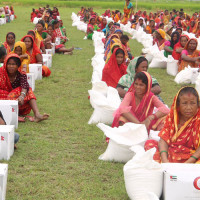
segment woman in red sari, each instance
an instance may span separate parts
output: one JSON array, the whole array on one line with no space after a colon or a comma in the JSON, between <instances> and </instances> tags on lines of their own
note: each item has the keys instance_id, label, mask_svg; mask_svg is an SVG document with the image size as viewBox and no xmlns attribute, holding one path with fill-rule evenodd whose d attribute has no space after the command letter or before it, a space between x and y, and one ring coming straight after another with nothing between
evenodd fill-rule
<instances>
[{"instance_id":1,"label":"woman in red sari","mask_svg":"<svg viewBox=\"0 0 200 200\"><path fill-rule=\"evenodd\" d=\"M1 45L4 46L6 48L7 54L11 53L13 50L15 42L15 34L13 32L9 32L8 34L7 32L6 38L6 42L5 42Z\"/></svg>"},{"instance_id":2,"label":"woman in red sari","mask_svg":"<svg viewBox=\"0 0 200 200\"><path fill-rule=\"evenodd\" d=\"M125 53L123 49L119 48L115 49L107 64L104 67L102 75L102 81L105 81L109 87L110 86L116 88L117 85L120 78L127 73L126 71L127 67L124 63L125 59Z\"/></svg>"},{"instance_id":3,"label":"woman in red sari","mask_svg":"<svg viewBox=\"0 0 200 200\"><path fill-rule=\"evenodd\" d=\"M35 63L39 64L43 64L43 59L42 55L35 42L32 36L28 35L25 36L20 40L26 44L27 51L26 52L30 57L30 64L35 64ZM42 74L45 78L46 77L50 76L51 72L50 69L46 66L42 66Z\"/></svg>"},{"instance_id":4,"label":"woman in red sari","mask_svg":"<svg viewBox=\"0 0 200 200\"><path fill-rule=\"evenodd\" d=\"M169 112L169 109L151 92L152 84L152 79L149 73L144 71L136 74L135 78L133 83L119 107L117 111L115 113L114 120L112 126L113 127L117 127L124 124L125 123L130 122L138 124L145 124L146 127L148 131L151 129L157 130L161 130L163 126L163 121L165 117ZM157 109L157 112L153 114L154 107L158 108Z\"/></svg>"},{"instance_id":5,"label":"woman in red sari","mask_svg":"<svg viewBox=\"0 0 200 200\"><path fill-rule=\"evenodd\" d=\"M178 93L175 98L169 114L166 119L165 125L159 134L160 138L159 142L152 140L148 140L145 145L145 149L146 151L154 147L156 147L157 150L154 156L154 160L158 162L167 163L169 162L174 163L200 163L200 115L199 100L199 96L196 90L192 87L183 87Z\"/></svg>"},{"instance_id":6,"label":"woman in red sari","mask_svg":"<svg viewBox=\"0 0 200 200\"><path fill-rule=\"evenodd\" d=\"M21 61L19 56L16 54L9 54L5 59L3 67L0 68L0 99L3 100L17 100L19 104L19 115L24 115L22 116L29 114L32 109L34 113L34 118L31 120L37 122L48 119L49 115L45 114L41 115L38 109L36 102L36 98L34 94L27 81L27 77L26 74L21 74L18 70L18 69L21 65Z\"/></svg>"},{"instance_id":7,"label":"woman in red sari","mask_svg":"<svg viewBox=\"0 0 200 200\"><path fill-rule=\"evenodd\" d=\"M181 35L180 38L179 42L176 44L175 45L173 50L172 55L175 60L179 60L180 62L181 58L181 53L184 49L189 39L190 38L186 35Z\"/></svg>"}]
</instances>

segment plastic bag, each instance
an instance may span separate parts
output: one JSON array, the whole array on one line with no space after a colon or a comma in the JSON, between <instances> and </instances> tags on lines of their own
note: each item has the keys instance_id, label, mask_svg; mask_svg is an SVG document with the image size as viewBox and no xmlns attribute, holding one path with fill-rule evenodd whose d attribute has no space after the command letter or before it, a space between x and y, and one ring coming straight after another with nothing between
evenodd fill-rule
<instances>
[{"instance_id":1,"label":"plastic bag","mask_svg":"<svg viewBox=\"0 0 200 200\"><path fill-rule=\"evenodd\" d=\"M176 76L178 72L178 60L176 60L170 55L169 54L167 61L167 73L172 76Z\"/></svg>"}]
</instances>

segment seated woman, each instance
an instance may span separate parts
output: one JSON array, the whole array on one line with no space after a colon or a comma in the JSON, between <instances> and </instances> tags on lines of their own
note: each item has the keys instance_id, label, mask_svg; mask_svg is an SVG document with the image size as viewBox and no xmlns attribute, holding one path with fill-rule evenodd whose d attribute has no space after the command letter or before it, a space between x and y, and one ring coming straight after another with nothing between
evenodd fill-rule
<instances>
[{"instance_id":1,"label":"seated woman","mask_svg":"<svg viewBox=\"0 0 200 200\"><path fill-rule=\"evenodd\" d=\"M126 74L126 68L127 68L125 64L124 65L125 58L125 54L123 50L124 49L118 48L116 49L115 49L107 64L104 67L102 74L102 81L105 81L109 87L110 86L116 88L117 85L120 78L125 74Z\"/></svg>"},{"instance_id":2,"label":"seated woman","mask_svg":"<svg viewBox=\"0 0 200 200\"><path fill-rule=\"evenodd\" d=\"M193 38L189 40L186 45L184 49L181 54L181 61L179 66L178 71L180 71L184 69L186 68L184 67L188 67L188 65L193 68L197 68L199 66L200 58L200 52L197 50L198 42L196 39Z\"/></svg>"},{"instance_id":3,"label":"seated woman","mask_svg":"<svg viewBox=\"0 0 200 200\"><path fill-rule=\"evenodd\" d=\"M199 20L196 31L195 30L195 35L198 39L200 35L200 22Z\"/></svg>"},{"instance_id":4,"label":"seated woman","mask_svg":"<svg viewBox=\"0 0 200 200\"><path fill-rule=\"evenodd\" d=\"M173 29L173 25L172 27L171 23L170 23L164 27L164 30L166 34L165 39L167 40L171 40L171 36Z\"/></svg>"},{"instance_id":5,"label":"seated woman","mask_svg":"<svg viewBox=\"0 0 200 200\"><path fill-rule=\"evenodd\" d=\"M30 58L28 54L26 54L26 46L24 42L18 41L17 43L16 41L14 48L13 53L17 54L20 58L21 62L21 65L18 70L19 70L19 72L27 74L25 73L29 73L29 70Z\"/></svg>"},{"instance_id":6,"label":"seated woman","mask_svg":"<svg viewBox=\"0 0 200 200\"><path fill-rule=\"evenodd\" d=\"M15 34L13 32L9 32L8 34L7 32L6 38L6 42L5 42L1 45L4 46L6 48L7 54L11 53L13 50L15 42Z\"/></svg>"},{"instance_id":7,"label":"seated woman","mask_svg":"<svg viewBox=\"0 0 200 200\"><path fill-rule=\"evenodd\" d=\"M138 29L141 28L145 31L146 27L146 23L143 17L140 17L136 26L136 30L140 30Z\"/></svg>"},{"instance_id":8,"label":"seated woman","mask_svg":"<svg viewBox=\"0 0 200 200\"><path fill-rule=\"evenodd\" d=\"M166 40L165 39L165 32L161 29L159 29L155 31L155 37L153 41L153 45L157 44L157 45L159 49L159 50L163 50L164 48L164 44Z\"/></svg>"},{"instance_id":9,"label":"seated woman","mask_svg":"<svg viewBox=\"0 0 200 200\"><path fill-rule=\"evenodd\" d=\"M164 119L167 114L169 113L169 109L151 92L152 83L152 79L149 73L145 72L140 72L135 75L134 81L128 92L120 105L118 109L115 113L114 120L112 126L113 127L117 127L124 124L125 123L130 122L138 124L145 124L146 127L148 131L151 129L156 130L160 130L163 126ZM157 112L153 114L154 107L158 108L157 109Z\"/></svg>"},{"instance_id":10,"label":"seated woman","mask_svg":"<svg viewBox=\"0 0 200 200\"><path fill-rule=\"evenodd\" d=\"M171 40L169 41L167 41L165 42L164 51L165 49L164 53L165 57L169 57L167 56L172 55L175 44L177 44L179 40L179 38L180 36L178 32L173 32L171 36Z\"/></svg>"},{"instance_id":11,"label":"seated woman","mask_svg":"<svg viewBox=\"0 0 200 200\"><path fill-rule=\"evenodd\" d=\"M92 41L92 37L94 33L94 31L100 30L100 28L96 25L95 24L95 18L93 17L91 17L87 26L87 39L91 39Z\"/></svg>"},{"instance_id":12,"label":"seated woman","mask_svg":"<svg viewBox=\"0 0 200 200\"><path fill-rule=\"evenodd\" d=\"M148 34L152 34L155 30L155 21L154 20L150 20L149 26L148 24L146 27L146 33Z\"/></svg>"},{"instance_id":13,"label":"seated woman","mask_svg":"<svg viewBox=\"0 0 200 200\"><path fill-rule=\"evenodd\" d=\"M55 48L55 52L58 53L62 53L66 55L72 55L73 53L74 47L70 48L71 49L66 49L65 45L63 44L59 44L61 45L56 45ZM47 32L51 37L51 43L55 43L56 36L54 32L54 26L51 24L49 24L48 27Z\"/></svg>"},{"instance_id":14,"label":"seated woman","mask_svg":"<svg viewBox=\"0 0 200 200\"><path fill-rule=\"evenodd\" d=\"M20 40L25 43L27 51L26 52L30 57L30 64L35 64L35 63L39 64L43 64L43 59L42 55L40 51L35 43L35 42L32 36L28 35L25 36ZM50 76L51 72L49 68L48 67L43 65L42 68L42 74L45 78L46 77Z\"/></svg>"},{"instance_id":15,"label":"seated woman","mask_svg":"<svg viewBox=\"0 0 200 200\"><path fill-rule=\"evenodd\" d=\"M142 71L147 71L148 69L148 62L146 58L142 56L141 56L133 59L128 66L127 70L127 74L126 74L123 76L121 78L118 83L117 88L119 94L121 98L124 98L127 92L133 83L134 82L134 78L136 74ZM151 92L155 94L156 95L160 94L161 90L157 80L156 79L152 77L152 85Z\"/></svg>"},{"instance_id":16,"label":"seated woman","mask_svg":"<svg viewBox=\"0 0 200 200\"><path fill-rule=\"evenodd\" d=\"M36 28L35 35L36 37L39 41L43 41L44 45L45 45L45 49L50 49L51 47L51 36L46 32L45 31L45 24L43 20L41 20L36 24Z\"/></svg>"},{"instance_id":17,"label":"seated woman","mask_svg":"<svg viewBox=\"0 0 200 200\"><path fill-rule=\"evenodd\" d=\"M181 53L184 49L189 39L190 38L186 35L181 35L180 38L179 42L176 44L175 45L173 50L172 55L175 60L181 60Z\"/></svg>"},{"instance_id":18,"label":"seated woman","mask_svg":"<svg viewBox=\"0 0 200 200\"><path fill-rule=\"evenodd\" d=\"M177 94L175 98L169 114L166 119L166 122L163 128L159 134L160 138L159 142L152 140L148 140L145 145L145 149L146 151L156 146L157 151L154 156L154 160L158 162L166 163L170 162L171 163L200 163L200 149L199 145L200 137L200 128L199 123L200 117L199 100L199 96L196 90L192 87L183 87Z\"/></svg>"},{"instance_id":19,"label":"seated woman","mask_svg":"<svg viewBox=\"0 0 200 200\"><path fill-rule=\"evenodd\" d=\"M38 109L36 102L36 98L34 94L27 81L27 77L26 74L21 74L18 70L18 69L21 65L21 61L19 56L16 54L9 54L6 58L4 64L4 65L0 70L0 99L3 100L17 100L19 104L19 115L23 116L29 114L32 109L34 114L34 119L31 121L39 122L48 119L49 115L45 114L41 115Z\"/></svg>"},{"instance_id":20,"label":"seated woman","mask_svg":"<svg viewBox=\"0 0 200 200\"><path fill-rule=\"evenodd\" d=\"M60 27L60 22L58 20L54 20L53 22L54 28L54 32L56 37L60 38L61 41L60 42L61 44L65 44L68 40L68 39L65 35L65 34L61 28Z\"/></svg>"}]
</instances>

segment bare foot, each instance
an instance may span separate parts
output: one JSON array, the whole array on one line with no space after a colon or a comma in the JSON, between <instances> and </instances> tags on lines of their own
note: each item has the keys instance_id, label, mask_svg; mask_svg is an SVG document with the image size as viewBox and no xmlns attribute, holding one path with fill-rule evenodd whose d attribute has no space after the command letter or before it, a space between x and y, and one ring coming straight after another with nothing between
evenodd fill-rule
<instances>
[{"instance_id":1,"label":"bare foot","mask_svg":"<svg viewBox=\"0 0 200 200\"><path fill-rule=\"evenodd\" d=\"M74 50L74 47L73 47L68 50L72 51Z\"/></svg>"},{"instance_id":2,"label":"bare foot","mask_svg":"<svg viewBox=\"0 0 200 200\"><path fill-rule=\"evenodd\" d=\"M49 115L45 113L44 115L38 114L40 115L35 116L35 117L34 121L38 123L39 122L45 120L47 120L49 117Z\"/></svg>"},{"instance_id":3,"label":"bare foot","mask_svg":"<svg viewBox=\"0 0 200 200\"><path fill-rule=\"evenodd\" d=\"M72 50L71 52L65 52L64 55L73 55L73 54Z\"/></svg>"}]
</instances>

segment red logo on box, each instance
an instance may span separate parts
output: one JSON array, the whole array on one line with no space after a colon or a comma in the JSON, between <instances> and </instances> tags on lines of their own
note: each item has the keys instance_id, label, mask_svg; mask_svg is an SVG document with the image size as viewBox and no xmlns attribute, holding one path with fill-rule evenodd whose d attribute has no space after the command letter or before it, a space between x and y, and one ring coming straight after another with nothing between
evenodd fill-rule
<instances>
[{"instance_id":1,"label":"red logo on box","mask_svg":"<svg viewBox=\"0 0 200 200\"><path fill-rule=\"evenodd\" d=\"M193 182L195 188L198 190L200 190L200 177L198 177L194 180L194 184Z\"/></svg>"},{"instance_id":2,"label":"red logo on box","mask_svg":"<svg viewBox=\"0 0 200 200\"><path fill-rule=\"evenodd\" d=\"M3 136L1 136L1 140L4 141L5 140Z\"/></svg>"},{"instance_id":3,"label":"red logo on box","mask_svg":"<svg viewBox=\"0 0 200 200\"><path fill-rule=\"evenodd\" d=\"M12 112L15 112L15 110L16 109L12 108Z\"/></svg>"}]
</instances>

